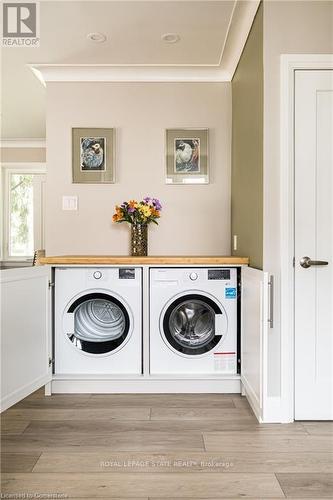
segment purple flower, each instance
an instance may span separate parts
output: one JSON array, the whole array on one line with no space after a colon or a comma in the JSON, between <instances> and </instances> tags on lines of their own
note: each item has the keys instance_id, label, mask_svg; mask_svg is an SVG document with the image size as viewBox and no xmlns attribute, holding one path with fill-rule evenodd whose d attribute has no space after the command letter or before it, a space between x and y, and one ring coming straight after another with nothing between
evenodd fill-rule
<instances>
[{"instance_id":1,"label":"purple flower","mask_svg":"<svg viewBox=\"0 0 333 500\"><path fill-rule=\"evenodd\" d=\"M162 208L161 202L157 199L155 197L152 201L153 205L154 206L156 210L161 210Z\"/></svg>"},{"instance_id":2,"label":"purple flower","mask_svg":"<svg viewBox=\"0 0 333 500\"><path fill-rule=\"evenodd\" d=\"M136 209L133 207L128 207L128 212L130 213L134 213Z\"/></svg>"},{"instance_id":3,"label":"purple flower","mask_svg":"<svg viewBox=\"0 0 333 500\"><path fill-rule=\"evenodd\" d=\"M145 197L143 200L145 203L149 205L150 204L152 199L149 197Z\"/></svg>"}]
</instances>

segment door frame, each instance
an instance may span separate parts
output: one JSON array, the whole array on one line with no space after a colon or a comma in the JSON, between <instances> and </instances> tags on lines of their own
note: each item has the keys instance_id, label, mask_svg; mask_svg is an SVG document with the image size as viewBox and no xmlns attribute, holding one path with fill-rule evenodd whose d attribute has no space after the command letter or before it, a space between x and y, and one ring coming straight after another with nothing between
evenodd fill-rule
<instances>
[{"instance_id":1,"label":"door frame","mask_svg":"<svg viewBox=\"0 0 333 500\"><path fill-rule=\"evenodd\" d=\"M295 363L294 340L295 336L294 275L294 246L295 242L294 233L295 228L294 213L294 191L295 187L294 178L294 144L295 70L322 70L333 69L333 54L282 54L280 58L280 249L281 281L281 422L294 422L294 379Z\"/></svg>"}]
</instances>

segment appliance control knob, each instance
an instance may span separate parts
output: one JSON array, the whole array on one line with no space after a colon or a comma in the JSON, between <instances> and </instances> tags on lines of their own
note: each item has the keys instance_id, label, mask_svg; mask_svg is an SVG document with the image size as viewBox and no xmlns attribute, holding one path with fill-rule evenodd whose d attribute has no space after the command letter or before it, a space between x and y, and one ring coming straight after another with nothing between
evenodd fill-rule
<instances>
[{"instance_id":1,"label":"appliance control knob","mask_svg":"<svg viewBox=\"0 0 333 500\"><path fill-rule=\"evenodd\" d=\"M197 280L198 276L199 275L195 272L191 272L189 276L192 281L193 281Z\"/></svg>"},{"instance_id":2,"label":"appliance control knob","mask_svg":"<svg viewBox=\"0 0 333 500\"><path fill-rule=\"evenodd\" d=\"M100 271L96 271L93 273L93 277L96 279L100 279L102 277L102 273Z\"/></svg>"}]
</instances>

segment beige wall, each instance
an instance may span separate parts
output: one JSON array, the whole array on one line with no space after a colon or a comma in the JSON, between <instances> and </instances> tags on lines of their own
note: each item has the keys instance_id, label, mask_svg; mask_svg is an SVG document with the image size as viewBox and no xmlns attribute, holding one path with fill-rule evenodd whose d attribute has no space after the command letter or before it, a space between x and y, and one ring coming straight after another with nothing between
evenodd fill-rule
<instances>
[{"instance_id":1,"label":"beige wall","mask_svg":"<svg viewBox=\"0 0 333 500\"><path fill-rule=\"evenodd\" d=\"M1 161L5 163L17 163L15 162L21 163L40 162L44 163L46 160L46 150L43 148L2 148L0 151Z\"/></svg>"},{"instance_id":2,"label":"beige wall","mask_svg":"<svg viewBox=\"0 0 333 500\"><path fill-rule=\"evenodd\" d=\"M310 53L333 53L333 1L275 1L269 0L264 2L264 150L264 270L274 275L275 281L275 328L269 332L269 342L268 347L270 351L269 376L269 390L272 396L279 394L280 390L280 243L280 210L279 167L280 158L279 154L280 148L280 54Z\"/></svg>"},{"instance_id":3,"label":"beige wall","mask_svg":"<svg viewBox=\"0 0 333 500\"><path fill-rule=\"evenodd\" d=\"M47 88L47 162L48 168L46 205L46 254L129 254L129 228L124 224L116 225L111 222L114 205L128 199L151 195L161 199L164 209L159 227L151 225L149 229L149 254L191 254L206 255L230 253L230 166L231 124L231 84L179 83L50 83ZM164 145L165 128L176 127L209 127L210 153L210 184L201 186L165 186ZM117 159L116 184L96 185L71 184L71 127L115 127L117 131ZM66 212L61 209L62 195L79 195L79 212Z\"/></svg>"},{"instance_id":4,"label":"beige wall","mask_svg":"<svg viewBox=\"0 0 333 500\"><path fill-rule=\"evenodd\" d=\"M237 235L237 250L232 251L234 255L245 255L250 257L250 266L262 269L263 259L263 124L263 14L261 5L255 19L232 82L232 172L231 195L231 235Z\"/></svg>"},{"instance_id":5,"label":"beige wall","mask_svg":"<svg viewBox=\"0 0 333 500\"><path fill-rule=\"evenodd\" d=\"M279 260L279 180L280 116L280 54L288 54L307 53L311 54L320 53L333 53L333 1L273 1L269 0L264 2L264 65L265 69L264 78L265 99L264 114L264 137L265 192L264 211L265 215L264 248L264 264L265 268L275 267Z\"/></svg>"}]
</instances>

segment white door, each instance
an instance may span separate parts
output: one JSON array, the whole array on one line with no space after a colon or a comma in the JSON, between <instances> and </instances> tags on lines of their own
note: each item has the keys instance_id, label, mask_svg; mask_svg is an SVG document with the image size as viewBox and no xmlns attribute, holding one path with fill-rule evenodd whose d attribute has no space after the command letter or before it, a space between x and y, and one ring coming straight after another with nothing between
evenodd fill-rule
<instances>
[{"instance_id":1,"label":"white door","mask_svg":"<svg viewBox=\"0 0 333 500\"><path fill-rule=\"evenodd\" d=\"M50 381L52 377L52 367L49 362L52 352L51 329L51 293L49 289L49 282L50 268L46 266L34 267L4 270L0 272L1 300L1 412L19 401Z\"/></svg>"},{"instance_id":2,"label":"white door","mask_svg":"<svg viewBox=\"0 0 333 500\"><path fill-rule=\"evenodd\" d=\"M333 132L333 70L312 71L296 71L295 80L295 420L326 420L333 419L333 239L333 156L332 152Z\"/></svg>"},{"instance_id":3,"label":"white door","mask_svg":"<svg viewBox=\"0 0 333 500\"><path fill-rule=\"evenodd\" d=\"M267 396L266 385L267 387L267 372L266 368L267 350L268 316L268 274L256 269L245 266L242 270L242 292L241 296L242 306L241 337L241 379L243 390L257 418L261 422L267 422L265 403Z\"/></svg>"}]
</instances>

